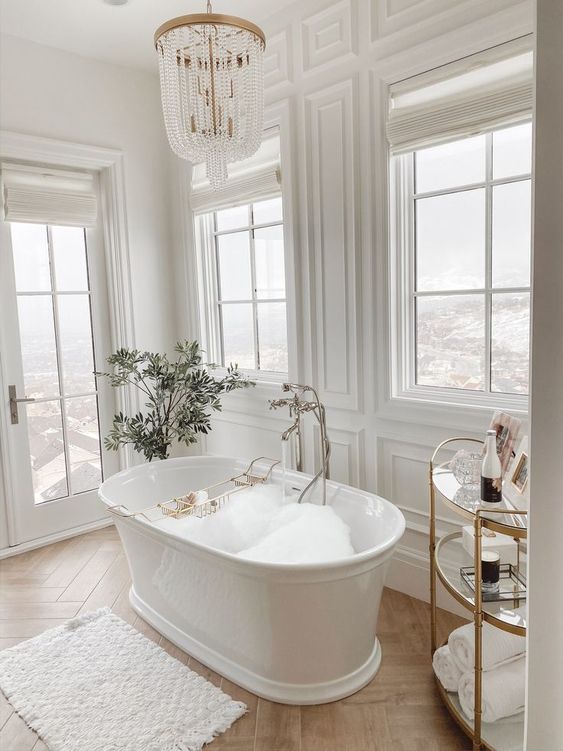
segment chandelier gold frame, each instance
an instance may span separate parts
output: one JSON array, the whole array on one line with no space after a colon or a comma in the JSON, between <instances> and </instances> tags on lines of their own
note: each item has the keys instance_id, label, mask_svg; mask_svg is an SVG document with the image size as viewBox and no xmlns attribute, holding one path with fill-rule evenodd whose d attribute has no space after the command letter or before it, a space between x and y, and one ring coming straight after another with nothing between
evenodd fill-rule
<instances>
[{"instance_id":1,"label":"chandelier gold frame","mask_svg":"<svg viewBox=\"0 0 563 751\"><path fill-rule=\"evenodd\" d=\"M265 50L266 42L264 32L255 24L239 17L230 15L211 13L204 13L192 14L181 16L171 19L160 26L155 33L154 38L155 48L158 44L158 41L162 35L173 29L186 26L201 25L224 25L245 30L253 34L261 40Z\"/></svg>"}]
</instances>

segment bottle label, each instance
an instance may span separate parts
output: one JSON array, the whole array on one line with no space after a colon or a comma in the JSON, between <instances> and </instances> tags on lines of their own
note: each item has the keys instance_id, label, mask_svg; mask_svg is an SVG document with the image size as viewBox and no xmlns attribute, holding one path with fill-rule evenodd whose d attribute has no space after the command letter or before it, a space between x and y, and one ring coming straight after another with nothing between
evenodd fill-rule
<instances>
[{"instance_id":1,"label":"bottle label","mask_svg":"<svg viewBox=\"0 0 563 751\"><path fill-rule=\"evenodd\" d=\"M501 478L490 478L481 476L481 501L489 503L496 503L502 501L502 483Z\"/></svg>"}]
</instances>

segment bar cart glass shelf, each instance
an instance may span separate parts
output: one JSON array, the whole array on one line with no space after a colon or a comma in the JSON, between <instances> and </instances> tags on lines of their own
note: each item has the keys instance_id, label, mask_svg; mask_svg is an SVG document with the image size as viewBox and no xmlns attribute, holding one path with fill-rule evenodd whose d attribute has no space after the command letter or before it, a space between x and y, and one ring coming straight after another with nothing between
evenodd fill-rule
<instances>
[{"instance_id":1,"label":"bar cart glass shelf","mask_svg":"<svg viewBox=\"0 0 563 751\"><path fill-rule=\"evenodd\" d=\"M451 596L463 607L471 613L475 626L477 664L475 668L475 720L469 720L463 712L456 694L446 692L436 677L439 693L452 716L472 741L474 751L518 751L523 748L524 732L524 717L520 715L489 724L481 722L480 709L481 699L481 626L484 621L492 626L522 636L526 634L525 617L516 610L526 603L525 580L521 571L521 544L527 537L527 513L514 508L504 497L498 508L484 510L480 507L479 487L460 485L449 466L450 461L436 462L443 449L452 450L451 444L466 442L484 444L479 439L456 437L444 441L434 450L429 469L430 509L430 584L431 606L431 653L438 647L436 633L436 579L440 581ZM454 568L448 561L458 560L464 569L479 570L483 530L512 537L517 543L518 557L511 582L504 581L498 598L490 599L482 592L479 577L470 585L458 567ZM473 556L468 555L463 547L461 529L436 540L436 503L437 499L473 526L475 538Z\"/></svg>"}]
</instances>

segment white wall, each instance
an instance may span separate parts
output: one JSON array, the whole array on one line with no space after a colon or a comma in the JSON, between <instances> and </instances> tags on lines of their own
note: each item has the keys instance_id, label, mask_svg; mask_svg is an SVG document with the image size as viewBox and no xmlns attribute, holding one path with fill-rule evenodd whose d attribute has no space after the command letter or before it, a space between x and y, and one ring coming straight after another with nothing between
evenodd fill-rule
<instances>
[{"instance_id":1,"label":"white wall","mask_svg":"<svg viewBox=\"0 0 563 751\"><path fill-rule=\"evenodd\" d=\"M527 751L559 751L563 746L563 604L559 574L563 569L563 497L560 468L563 455L563 253L563 89L561 78L563 67L563 6L559 0L537 0L534 237L533 280L534 295L532 319L533 340L532 355L531 425L530 530L529 578L530 586L529 602Z\"/></svg>"},{"instance_id":2,"label":"white wall","mask_svg":"<svg viewBox=\"0 0 563 751\"><path fill-rule=\"evenodd\" d=\"M124 155L126 205L131 269L136 343L139 348L169 349L176 336L176 315L173 282L174 278L169 199L170 186L169 151L164 130L157 76L95 61L12 37L3 36L1 46L1 100L0 129L86 144L121 149ZM0 549L6 546L6 526L2 519L3 503L0 497Z\"/></svg>"},{"instance_id":3,"label":"white wall","mask_svg":"<svg viewBox=\"0 0 563 751\"><path fill-rule=\"evenodd\" d=\"M96 61L13 37L3 36L1 47L1 98L0 127L6 130L99 146L117 148L124 152L127 216L134 302L134 323L138 345L143 348L168 347L174 337L175 325L174 301L169 292L172 278L170 238L168 150L160 106L160 97L157 76Z\"/></svg>"},{"instance_id":4,"label":"white wall","mask_svg":"<svg viewBox=\"0 0 563 751\"><path fill-rule=\"evenodd\" d=\"M297 360L290 378L316 384L328 409L329 434L333 444L332 477L382 494L403 508L409 526L388 577L390 585L424 599L428 592L428 531L427 464L435 444L454 434L481 435L492 415L487 411L398 404L389 399L388 377L389 355L387 307L388 290L386 216L387 151L383 132L386 84L533 31L531 1L502 0L304 0L266 21L266 97L270 110L284 109L289 142L282 146L282 173L293 175L285 195L294 218L295 283L297 298ZM218 453L279 454L279 437L288 416L266 411L273 389L264 388L231 396L207 441L207 450ZM313 433L309 426L307 465L312 468ZM441 529L449 531L446 513Z\"/></svg>"}]
</instances>

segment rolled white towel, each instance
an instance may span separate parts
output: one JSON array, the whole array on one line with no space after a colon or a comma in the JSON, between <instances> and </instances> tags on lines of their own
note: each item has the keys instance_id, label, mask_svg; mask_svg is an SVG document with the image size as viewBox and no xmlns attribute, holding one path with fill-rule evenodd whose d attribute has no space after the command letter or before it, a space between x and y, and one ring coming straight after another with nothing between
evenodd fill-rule
<instances>
[{"instance_id":1,"label":"rolled white towel","mask_svg":"<svg viewBox=\"0 0 563 751\"><path fill-rule=\"evenodd\" d=\"M460 678L462 674L452 658L449 647L446 643L434 652L432 661L435 674L446 691L451 692L457 692Z\"/></svg>"},{"instance_id":2,"label":"rolled white towel","mask_svg":"<svg viewBox=\"0 0 563 751\"><path fill-rule=\"evenodd\" d=\"M526 649L526 637L511 634L496 628L484 621L482 629L482 670L489 670L502 663L524 653ZM463 673L474 668L475 653L474 640L474 623L468 623L451 632L448 643L452 657L459 669ZM520 613L525 614L523 609L518 609Z\"/></svg>"},{"instance_id":3,"label":"rolled white towel","mask_svg":"<svg viewBox=\"0 0 563 751\"><path fill-rule=\"evenodd\" d=\"M495 722L502 718L518 714L524 710L525 698L525 657L520 657L488 671L484 671L482 675L482 721L488 723ZM475 676L473 671L468 671L461 676L458 689L460 703L464 713L471 721L474 717L475 683Z\"/></svg>"}]
</instances>

